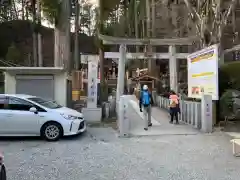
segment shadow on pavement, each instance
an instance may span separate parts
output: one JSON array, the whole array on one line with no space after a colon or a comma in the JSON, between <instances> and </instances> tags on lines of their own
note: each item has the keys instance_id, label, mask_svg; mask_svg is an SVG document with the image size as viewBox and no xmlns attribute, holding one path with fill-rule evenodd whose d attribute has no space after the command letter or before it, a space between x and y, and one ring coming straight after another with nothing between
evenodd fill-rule
<instances>
[{"instance_id":1,"label":"shadow on pavement","mask_svg":"<svg viewBox=\"0 0 240 180\"><path fill-rule=\"evenodd\" d=\"M46 141L40 137L34 136L20 136L12 137L14 136L9 137L3 136L5 137L0 137L0 142L9 141L17 141L15 142L20 141L39 141L51 143L51 142ZM76 135L71 136L67 136L63 137L58 141L63 141L76 140L80 140L85 137L87 137L88 132L84 132L84 133ZM54 142L59 142L57 141L56 141Z\"/></svg>"}]
</instances>

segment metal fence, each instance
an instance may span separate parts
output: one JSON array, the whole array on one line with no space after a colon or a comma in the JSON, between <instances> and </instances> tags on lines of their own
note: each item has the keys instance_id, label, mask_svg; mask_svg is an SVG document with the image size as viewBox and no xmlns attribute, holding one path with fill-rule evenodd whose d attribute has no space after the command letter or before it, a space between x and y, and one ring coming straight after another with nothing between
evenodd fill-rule
<instances>
[{"instance_id":1,"label":"metal fence","mask_svg":"<svg viewBox=\"0 0 240 180\"><path fill-rule=\"evenodd\" d=\"M181 113L179 116L180 121L184 122L185 123L189 124L198 129L201 129L201 102L197 102L182 100L180 100L180 105ZM168 110L169 109L169 105L170 103L168 98L163 97L159 96L155 96L154 98L156 98L155 101L158 107Z\"/></svg>"}]
</instances>

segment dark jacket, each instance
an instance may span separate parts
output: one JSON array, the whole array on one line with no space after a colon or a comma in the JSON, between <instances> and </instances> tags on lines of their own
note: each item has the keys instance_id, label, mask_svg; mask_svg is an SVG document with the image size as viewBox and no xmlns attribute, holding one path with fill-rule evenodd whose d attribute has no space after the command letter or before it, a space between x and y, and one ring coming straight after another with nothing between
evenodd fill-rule
<instances>
[{"instance_id":1,"label":"dark jacket","mask_svg":"<svg viewBox=\"0 0 240 180\"><path fill-rule=\"evenodd\" d=\"M140 110L142 107L142 93L143 91L140 92L139 104ZM150 104L153 105L154 103L152 95L148 90L148 92L150 96Z\"/></svg>"},{"instance_id":2,"label":"dark jacket","mask_svg":"<svg viewBox=\"0 0 240 180\"><path fill-rule=\"evenodd\" d=\"M175 113L181 113L179 105L178 106L173 108L171 107L169 108L169 112L170 114Z\"/></svg>"},{"instance_id":3,"label":"dark jacket","mask_svg":"<svg viewBox=\"0 0 240 180\"><path fill-rule=\"evenodd\" d=\"M181 113L180 105L180 101L176 106L177 107L171 107L169 108L169 112L170 114L175 113Z\"/></svg>"}]
</instances>

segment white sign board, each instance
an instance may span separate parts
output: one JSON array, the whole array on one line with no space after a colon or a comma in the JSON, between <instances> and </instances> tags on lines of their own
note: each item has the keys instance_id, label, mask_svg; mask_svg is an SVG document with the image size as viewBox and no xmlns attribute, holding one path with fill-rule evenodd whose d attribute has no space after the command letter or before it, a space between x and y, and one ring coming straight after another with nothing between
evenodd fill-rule
<instances>
[{"instance_id":1,"label":"white sign board","mask_svg":"<svg viewBox=\"0 0 240 180\"><path fill-rule=\"evenodd\" d=\"M219 96L218 87L218 59L219 61L218 54L218 45L213 45L211 46L206 48L189 55L187 58L188 62L188 96L192 98L202 98L203 94L212 96L212 100L218 100Z\"/></svg>"},{"instance_id":2,"label":"white sign board","mask_svg":"<svg viewBox=\"0 0 240 180\"><path fill-rule=\"evenodd\" d=\"M90 108L96 108L97 106L97 93L98 77L98 61L92 61L88 62L88 92L87 107Z\"/></svg>"}]
</instances>

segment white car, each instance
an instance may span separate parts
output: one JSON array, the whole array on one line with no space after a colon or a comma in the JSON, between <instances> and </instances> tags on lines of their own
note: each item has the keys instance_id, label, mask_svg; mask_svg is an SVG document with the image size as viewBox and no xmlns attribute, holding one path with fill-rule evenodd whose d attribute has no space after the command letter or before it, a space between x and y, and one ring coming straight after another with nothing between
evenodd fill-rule
<instances>
[{"instance_id":1,"label":"white car","mask_svg":"<svg viewBox=\"0 0 240 180\"><path fill-rule=\"evenodd\" d=\"M15 94L14 95L8 94L0 94L0 136L40 136L49 141L56 141L63 136L75 135L82 133L86 130L86 124L83 117L82 113L66 107L63 107L54 101L48 100L38 97L29 95Z\"/></svg>"}]
</instances>

